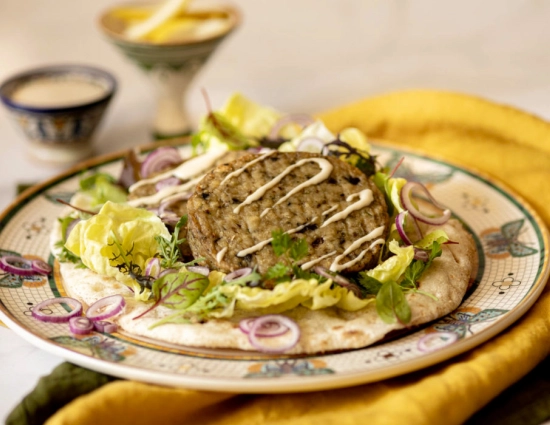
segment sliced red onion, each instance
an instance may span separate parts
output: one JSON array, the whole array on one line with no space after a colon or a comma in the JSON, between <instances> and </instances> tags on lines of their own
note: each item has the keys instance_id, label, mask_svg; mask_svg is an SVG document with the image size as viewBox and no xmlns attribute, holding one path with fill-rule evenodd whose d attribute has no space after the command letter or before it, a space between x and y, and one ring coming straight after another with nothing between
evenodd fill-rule
<instances>
[{"instance_id":1,"label":"sliced red onion","mask_svg":"<svg viewBox=\"0 0 550 425\"><path fill-rule=\"evenodd\" d=\"M36 274L36 271L32 267L32 261L19 256L11 255L0 257L0 267L3 271L21 276L28 276Z\"/></svg>"},{"instance_id":2,"label":"sliced red onion","mask_svg":"<svg viewBox=\"0 0 550 425\"><path fill-rule=\"evenodd\" d=\"M159 215L158 210L158 208L154 207L147 207L146 210L153 213L153 214L158 215Z\"/></svg>"},{"instance_id":3,"label":"sliced red onion","mask_svg":"<svg viewBox=\"0 0 550 425\"><path fill-rule=\"evenodd\" d=\"M107 321L100 320L98 321L94 321L93 323L93 327L96 331L104 333L111 333L115 332L119 329L118 328L117 324Z\"/></svg>"},{"instance_id":4,"label":"sliced red onion","mask_svg":"<svg viewBox=\"0 0 550 425\"><path fill-rule=\"evenodd\" d=\"M243 268L236 270L226 275L224 279L225 282L230 282L239 278L244 277L252 273L252 268Z\"/></svg>"},{"instance_id":5,"label":"sliced red onion","mask_svg":"<svg viewBox=\"0 0 550 425\"><path fill-rule=\"evenodd\" d=\"M183 193L179 194L161 202L158 209L158 215L160 216L172 211L168 208L174 204L174 203L182 201L186 201L192 196L192 192L186 192L188 193Z\"/></svg>"},{"instance_id":6,"label":"sliced red onion","mask_svg":"<svg viewBox=\"0 0 550 425\"><path fill-rule=\"evenodd\" d=\"M286 126L290 124L297 124L304 128L309 125L315 122L314 118L309 115L305 114L289 114L279 119L273 126L267 138L271 140L277 140L282 129Z\"/></svg>"},{"instance_id":7,"label":"sliced red onion","mask_svg":"<svg viewBox=\"0 0 550 425\"><path fill-rule=\"evenodd\" d=\"M401 195L400 195L403 206L416 219L428 224L439 225L446 223L449 219L451 215L451 211L436 201L425 186L417 182L407 182L401 190ZM417 209L413 203L411 197L413 189L420 189L427 196L434 206L442 210L442 215L435 217L428 216Z\"/></svg>"},{"instance_id":8,"label":"sliced red onion","mask_svg":"<svg viewBox=\"0 0 550 425\"><path fill-rule=\"evenodd\" d=\"M325 147L325 143L318 137L311 136L305 138L300 141L296 149L298 151L304 152L321 153Z\"/></svg>"},{"instance_id":9,"label":"sliced red onion","mask_svg":"<svg viewBox=\"0 0 550 425\"><path fill-rule=\"evenodd\" d=\"M300 337L300 330L297 324L289 318L283 315L267 315L256 318L252 324L248 336L249 341L253 347L262 352L273 353L282 353L294 347L297 343ZM271 322L275 322L289 329L291 333L290 338L285 338L285 341L281 345L274 347L264 344L261 340L262 337L258 334L260 330L265 328Z\"/></svg>"},{"instance_id":10,"label":"sliced red onion","mask_svg":"<svg viewBox=\"0 0 550 425\"><path fill-rule=\"evenodd\" d=\"M169 212L163 214L159 216L162 222L167 225L174 226L178 223L181 217L174 213Z\"/></svg>"},{"instance_id":11,"label":"sliced red onion","mask_svg":"<svg viewBox=\"0 0 550 425\"><path fill-rule=\"evenodd\" d=\"M161 190L166 187L175 186L179 185L181 182L180 178L174 177L168 177L168 178L161 180L155 184L155 188L157 192Z\"/></svg>"},{"instance_id":12,"label":"sliced red onion","mask_svg":"<svg viewBox=\"0 0 550 425\"><path fill-rule=\"evenodd\" d=\"M77 316L69 318L69 326L72 333L75 334L81 335L90 333L93 330L94 326L92 322L89 318L82 316Z\"/></svg>"},{"instance_id":13,"label":"sliced red onion","mask_svg":"<svg viewBox=\"0 0 550 425\"><path fill-rule=\"evenodd\" d=\"M269 321L264 323L262 327L256 331L256 336L261 337L273 337L282 335L288 332L289 328L285 326L279 321ZM249 334L253 324L257 318L253 317L244 319L239 322L239 327L242 332L246 334Z\"/></svg>"},{"instance_id":14,"label":"sliced red onion","mask_svg":"<svg viewBox=\"0 0 550 425\"><path fill-rule=\"evenodd\" d=\"M319 275L331 280L335 283L345 288L354 293L358 298L362 298L361 292L358 286L354 284L346 278L339 274L333 275L326 268L319 266L314 267L314 272Z\"/></svg>"},{"instance_id":15,"label":"sliced red onion","mask_svg":"<svg viewBox=\"0 0 550 425\"><path fill-rule=\"evenodd\" d=\"M349 280L342 276L337 274L336 275L332 275L326 268L320 266L316 266L315 268L314 266L314 272L319 275L326 278L331 280L337 283L341 283L344 285L350 285L351 283Z\"/></svg>"},{"instance_id":16,"label":"sliced red onion","mask_svg":"<svg viewBox=\"0 0 550 425\"><path fill-rule=\"evenodd\" d=\"M208 276L210 274L210 270L208 267L204 266L189 266L188 265L187 270L194 273L200 274L204 276Z\"/></svg>"},{"instance_id":17,"label":"sliced red onion","mask_svg":"<svg viewBox=\"0 0 550 425\"><path fill-rule=\"evenodd\" d=\"M123 309L126 303L123 297L117 294L105 297L97 301L91 305L88 309L86 313L86 317L93 321L102 320L109 318L121 312Z\"/></svg>"},{"instance_id":18,"label":"sliced red onion","mask_svg":"<svg viewBox=\"0 0 550 425\"><path fill-rule=\"evenodd\" d=\"M413 243L409 238L404 228L404 220L407 213L406 211L405 211L398 214L395 219L395 223L398 233L402 240L405 245L412 245Z\"/></svg>"},{"instance_id":19,"label":"sliced red onion","mask_svg":"<svg viewBox=\"0 0 550 425\"><path fill-rule=\"evenodd\" d=\"M45 262L41 260L32 260L31 264L31 268L37 273L47 275L51 273L53 269L50 265Z\"/></svg>"},{"instance_id":20,"label":"sliced red onion","mask_svg":"<svg viewBox=\"0 0 550 425\"><path fill-rule=\"evenodd\" d=\"M140 173L142 178L149 178L151 175L168 167L176 165L182 162L183 160L177 148L166 146L164 147L160 147L150 152L144 160L141 165Z\"/></svg>"},{"instance_id":21,"label":"sliced red onion","mask_svg":"<svg viewBox=\"0 0 550 425\"><path fill-rule=\"evenodd\" d=\"M80 316L82 312L82 305L77 299L66 297L61 297L57 298L54 298L43 301L33 307L31 312L33 317L41 321L46 322L61 323L69 321L70 318ZM46 314L41 311L44 309L54 304L68 304L74 309L66 314Z\"/></svg>"},{"instance_id":22,"label":"sliced red onion","mask_svg":"<svg viewBox=\"0 0 550 425\"><path fill-rule=\"evenodd\" d=\"M401 238L405 245L409 246L414 244L418 240L422 239L422 233L415 218L405 210L397 215L395 220L396 228ZM405 229L405 219L414 226L408 226L414 229L415 234L413 239L410 238Z\"/></svg>"},{"instance_id":23,"label":"sliced red onion","mask_svg":"<svg viewBox=\"0 0 550 425\"><path fill-rule=\"evenodd\" d=\"M429 260L429 254L426 250L415 248L414 249L414 259L426 262Z\"/></svg>"},{"instance_id":24,"label":"sliced red onion","mask_svg":"<svg viewBox=\"0 0 550 425\"><path fill-rule=\"evenodd\" d=\"M141 166L140 162L137 156L138 151L133 149L128 151L124 158L123 167L119 176L118 182L123 188L127 189L132 185L137 182L140 178L139 173Z\"/></svg>"},{"instance_id":25,"label":"sliced red onion","mask_svg":"<svg viewBox=\"0 0 550 425\"><path fill-rule=\"evenodd\" d=\"M151 277L158 278L159 275L161 270L160 259L157 257L153 257L148 260L146 264L145 271L145 276L149 276Z\"/></svg>"}]
</instances>

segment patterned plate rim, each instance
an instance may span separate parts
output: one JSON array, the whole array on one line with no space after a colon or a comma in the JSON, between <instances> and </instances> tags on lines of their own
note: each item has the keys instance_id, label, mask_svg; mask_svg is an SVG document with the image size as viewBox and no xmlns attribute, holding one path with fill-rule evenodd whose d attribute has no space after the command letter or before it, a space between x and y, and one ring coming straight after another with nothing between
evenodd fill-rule
<instances>
[{"instance_id":1,"label":"patterned plate rim","mask_svg":"<svg viewBox=\"0 0 550 425\"><path fill-rule=\"evenodd\" d=\"M537 213L521 196L501 182L478 170L432 155L413 149L384 142L380 144L374 144L372 148L407 154L456 169L481 182L490 189L498 191L525 213L531 223L540 236L544 257L536 278L527 294L512 309L505 317L497 321L482 331L441 349L395 364L361 372L338 372L332 375L320 375L304 377L285 377L285 379L259 379L249 380L224 377L202 377L169 373L117 363L113 363L73 351L46 339L19 323L0 299L0 318L6 325L20 336L37 347L81 366L100 372L123 378L170 386L203 390L254 393L283 393L313 391L346 387L378 381L416 371L450 359L471 349L494 337L514 323L529 310L541 294L550 275L549 246L549 233L544 223ZM28 189L14 200L0 215L0 235L13 216L37 195L73 176L89 168L106 165L122 159L127 150L100 156L81 163L56 176ZM141 146L142 152L158 147L159 143ZM320 358L335 356L343 353L336 353L316 356ZM213 358L212 361L228 361Z\"/></svg>"}]
</instances>

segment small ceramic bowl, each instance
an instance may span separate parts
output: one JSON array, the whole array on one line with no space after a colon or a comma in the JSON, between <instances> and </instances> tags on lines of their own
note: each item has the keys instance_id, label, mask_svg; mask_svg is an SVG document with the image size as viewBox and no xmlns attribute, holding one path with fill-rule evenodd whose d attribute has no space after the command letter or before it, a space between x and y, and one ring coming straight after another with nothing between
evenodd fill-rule
<instances>
[{"instance_id":1,"label":"small ceramic bowl","mask_svg":"<svg viewBox=\"0 0 550 425\"><path fill-rule=\"evenodd\" d=\"M119 12L121 8L134 8L145 11L159 3L132 3L115 6L105 11L99 18L99 26L109 41L113 44L142 70L143 70L152 82L157 92L157 106L153 124L153 131L156 138L171 138L189 134L191 130L191 120L184 107L185 94L194 77L227 37L241 24L241 15L239 10L233 6L219 4L206 9L188 10L185 16L207 25L215 21L221 26L217 27L209 26L210 31L188 34L179 40L156 43L151 41L129 40L125 34L129 22L121 18Z\"/></svg>"},{"instance_id":2,"label":"small ceramic bowl","mask_svg":"<svg viewBox=\"0 0 550 425\"><path fill-rule=\"evenodd\" d=\"M82 65L56 65L29 70L13 76L5 81L0 87L0 99L24 134L30 142L29 149L32 156L42 161L59 164L67 164L76 162L91 156L93 152L92 136L116 90L117 82L110 73L94 67Z\"/></svg>"}]
</instances>

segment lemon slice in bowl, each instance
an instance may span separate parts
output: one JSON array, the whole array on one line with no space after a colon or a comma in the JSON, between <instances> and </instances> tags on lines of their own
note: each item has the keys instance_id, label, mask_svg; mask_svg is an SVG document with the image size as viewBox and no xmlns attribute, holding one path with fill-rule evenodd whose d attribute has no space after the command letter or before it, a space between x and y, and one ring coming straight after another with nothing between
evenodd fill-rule
<instances>
[{"instance_id":1,"label":"lemon slice in bowl","mask_svg":"<svg viewBox=\"0 0 550 425\"><path fill-rule=\"evenodd\" d=\"M142 39L155 30L187 8L187 6L190 0L168 0L163 4L148 18L146 20L134 25L129 26L125 31L125 36L132 40L138 40Z\"/></svg>"}]
</instances>

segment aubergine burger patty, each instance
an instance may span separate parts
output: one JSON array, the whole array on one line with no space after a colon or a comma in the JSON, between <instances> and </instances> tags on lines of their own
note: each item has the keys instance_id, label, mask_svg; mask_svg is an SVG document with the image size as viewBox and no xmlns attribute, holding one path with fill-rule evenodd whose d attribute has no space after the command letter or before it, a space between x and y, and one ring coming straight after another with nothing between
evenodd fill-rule
<instances>
[{"instance_id":1,"label":"aubergine burger patty","mask_svg":"<svg viewBox=\"0 0 550 425\"><path fill-rule=\"evenodd\" d=\"M273 251L270 240L273 231L279 229L295 237L305 238L309 247L308 255L299 262L304 268L320 266L342 272L359 271L376 266L382 244L389 230L387 209L384 197L371 180L355 167L336 158L301 152L286 153L274 151L263 155L251 154L215 168L202 179L188 203L188 241L195 258L202 257L210 268L228 272L245 267L256 267L262 273L280 261Z\"/></svg>"}]
</instances>

